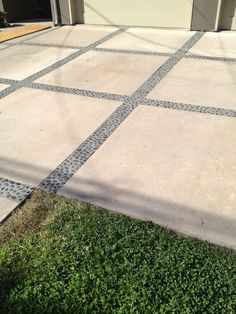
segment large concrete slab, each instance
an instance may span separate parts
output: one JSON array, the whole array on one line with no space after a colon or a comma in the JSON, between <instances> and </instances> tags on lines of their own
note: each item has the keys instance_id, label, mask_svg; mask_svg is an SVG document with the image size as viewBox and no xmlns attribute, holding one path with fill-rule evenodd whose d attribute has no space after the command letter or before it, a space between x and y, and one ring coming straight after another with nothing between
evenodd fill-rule
<instances>
[{"instance_id":1,"label":"large concrete slab","mask_svg":"<svg viewBox=\"0 0 236 314\"><path fill-rule=\"evenodd\" d=\"M119 103L100 99L88 98L76 95L71 95L63 94L47 91L36 90L23 88L2 99L0 105L0 132L1 136L0 141L0 176L14 181L34 186L38 184L67 157L118 107Z\"/></svg>"},{"instance_id":2,"label":"large concrete slab","mask_svg":"<svg viewBox=\"0 0 236 314\"><path fill-rule=\"evenodd\" d=\"M32 42L52 44L63 45L82 46L86 46L100 39L117 30L117 28L112 26L108 26L78 25L73 26L64 26L52 32L50 32L34 39L28 41Z\"/></svg>"},{"instance_id":3,"label":"large concrete slab","mask_svg":"<svg viewBox=\"0 0 236 314\"><path fill-rule=\"evenodd\" d=\"M143 83L156 69L162 65L167 58L165 57L159 57L153 56L121 54L102 52L90 51L65 65L37 80L37 82L45 83L55 85L85 89L89 90L120 94L125 95L129 95Z\"/></svg>"},{"instance_id":4,"label":"large concrete slab","mask_svg":"<svg viewBox=\"0 0 236 314\"><path fill-rule=\"evenodd\" d=\"M167 75L152 91L148 96L148 98L154 98L168 101L188 103L198 105L203 105L236 110L236 63L221 62L217 61L202 60L182 59Z\"/></svg>"},{"instance_id":5,"label":"large concrete slab","mask_svg":"<svg viewBox=\"0 0 236 314\"><path fill-rule=\"evenodd\" d=\"M9 86L10 85L2 84L0 82L0 91L3 90Z\"/></svg>"},{"instance_id":6,"label":"large concrete slab","mask_svg":"<svg viewBox=\"0 0 236 314\"><path fill-rule=\"evenodd\" d=\"M236 124L233 118L178 111L153 107L139 106L100 148L79 170L64 187L60 190L60 194L92 202L98 205L138 218L152 221L184 233L222 245L236 248L236 217L235 213L236 191Z\"/></svg>"},{"instance_id":7,"label":"large concrete slab","mask_svg":"<svg viewBox=\"0 0 236 314\"><path fill-rule=\"evenodd\" d=\"M18 204L18 203L4 198L0 197L0 222L6 218L12 211L13 210L15 209Z\"/></svg>"},{"instance_id":8,"label":"large concrete slab","mask_svg":"<svg viewBox=\"0 0 236 314\"><path fill-rule=\"evenodd\" d=\"M195 44L192 49L190 49L189 53L192 54L202 55L206 56L223 57L231 57L236 58L236 32L231 31L229 32L211 32L205 33L198 43Z\"/></svg>"},{"instance_id":9,"label":"large concrete slab","mask_svg":"<svg viewBox=\"0 0 236 314\"><path fill-rule=\"evenodd\" d=\"M22 46L13 46L6 49L0 51L0 67L1 71L0 76L4 78L15 79L22 79L35 73L69 55L75 51L74 49L69 49L49 47Z\"/></svg>"},{"instance_id":10,"label":"large concrete slab","mask_svg":"<svg viewBox=\"0 0 236 314\"><path fill-rule=\"evenodd\" d=\"M164 52L173 53L181 47L194 33L189 31L179 30L169 30L150 28L130 28L125 32L113 38L99 46L103 48L123 49L130 50L138 50L156 52Z\"/></svg>"}]
</instances>

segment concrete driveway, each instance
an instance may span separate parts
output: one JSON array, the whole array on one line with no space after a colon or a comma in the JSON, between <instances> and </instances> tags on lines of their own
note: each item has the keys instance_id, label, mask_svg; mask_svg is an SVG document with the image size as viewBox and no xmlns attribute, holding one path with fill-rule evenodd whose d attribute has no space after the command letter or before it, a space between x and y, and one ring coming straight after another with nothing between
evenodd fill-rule
<instances>
[{"instance_id":1,"label":"concrete driveway","mask_svg":"<svg viewBox=\"0 0 236 314\"><path fill-rule=\"evenodd\" d=\"M31 193L34 187L39 186L49 192L57 193L91 202L140 219L150 220L183 233L236 249L236 36L236 32L207 33L145 28L118 28L114 27L77 25L55 28L0 44L0 216L2 220Z\"/></svg>"}]
</instances>

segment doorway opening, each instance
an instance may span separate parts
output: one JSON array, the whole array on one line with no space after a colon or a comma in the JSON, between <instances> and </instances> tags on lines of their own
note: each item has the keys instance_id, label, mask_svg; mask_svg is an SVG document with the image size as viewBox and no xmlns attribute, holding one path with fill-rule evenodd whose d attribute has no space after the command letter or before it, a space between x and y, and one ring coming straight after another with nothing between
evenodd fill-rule
<instances>
[{"instance_id":1,"label":"doorway opening","mask_svg":"<svg viewBox=\"0 0 236 314\"><path fill-rule=\"evenodd\" d=\"M52 16L50 0L23 0L19 1L11 0L2 0L3 4L4 11L7 12L7 22L10 23L22 22L22 21L26 22L49 21L47 22L52 21Z\"/></svg>"}]
</instances>

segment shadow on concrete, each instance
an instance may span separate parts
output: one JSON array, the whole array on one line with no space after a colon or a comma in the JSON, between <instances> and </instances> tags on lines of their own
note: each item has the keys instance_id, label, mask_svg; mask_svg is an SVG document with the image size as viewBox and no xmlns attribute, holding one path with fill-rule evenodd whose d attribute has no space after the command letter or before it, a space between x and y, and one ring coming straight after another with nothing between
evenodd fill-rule
<instances>
[{"instance_id":1,"label":"shadow on concrete","mask_svg":"<svg viewBox=\"0 0 236 314\"><path fill-rule=\"evenodd\" d=\"M222 7L219 26L220 26L220 30L230 30L232 29L233 19L235 15L236 9L236 1L234 0L227 0L222 2Z\"/></svg>"},{"instance_id":2,"label":"shadow on concrete","mask_svg":"<svg viewBox=\"0 0 236 314\"><path fill-rule=\"evenodd\" d=\"M114 186L93 180L76 179L74 176L73 181L73 187L64 186L59 194L92 203L99 206L107 208L138 219L152 221L160 225L197 238L209 241L216 244L229 247L236 249L236 217L224 215L224 211L222 208L222 214L217 213L215 208L199 208L191 207L158 197L143 194L131 191L127 186L127 182L114 182ZM125 188L119 188L123 186Z\"/></svg>"},{"instance_id":3,"label":"shadow on concrete","mask_svg":"<svg viewBox=\"0 0 236 314\"><path fill-rule=\"evenodd\" d=\"M0 170L1 176L9 179L13 181L19 182L30 185L37 185L40 181L40 177L44 177L49 174L52 170L53 169L48 169L40 166L35 163L31 162L25 162L13 159L14 158L8 158L0 156Z\"/></svg>"},{"instance_id":4,"label":"shadow on concrete","mask_svg":"<svg viewBox=\"0 0 236 314\"><path fill-rule=\"evenodd\" d=\"M223 246L236 249L236 216L227 213L227 208L220 210L214 207L214 202L211 208L202 208L179 203L172 200L164 199L158 196L158 192L151 195L134 191L129 186L130 184L129 179L117 181L112 186L101 181L84 179L80 179L73 177L73 186L65 186L57 193L65 196L84 201L93 203L94 204L131 217L143 220L152 221L157 224L187 235L191 236ZM0 172L2 176L11 180L28 184L34 182L37 187L43 179L53 170L33 163L21 162L11 159L1 158L0 162L1 166ZM4 162L9 166L4 168Z\"/></svg>"}]
</instances>

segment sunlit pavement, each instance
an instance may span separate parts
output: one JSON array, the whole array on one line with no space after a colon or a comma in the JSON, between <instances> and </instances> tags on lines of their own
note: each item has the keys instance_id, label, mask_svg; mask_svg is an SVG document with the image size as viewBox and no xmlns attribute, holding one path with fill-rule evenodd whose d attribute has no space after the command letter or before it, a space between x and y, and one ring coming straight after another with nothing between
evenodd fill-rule
<instances>
[{"instance_id":1,"label":"sunlit pavement","mask_svg":"<svg viewBox=\"0 0 236 314\"><path fill-rule=\"evenodd\" d=\"M106 26L78 25L51 29L0 44L0 219L4 219L38 186L47 191L91 202L130 216L155 222L191 236L236 249L236 44L236 32L205 33L188 31Z\"/></svg>"}]
</instances>

